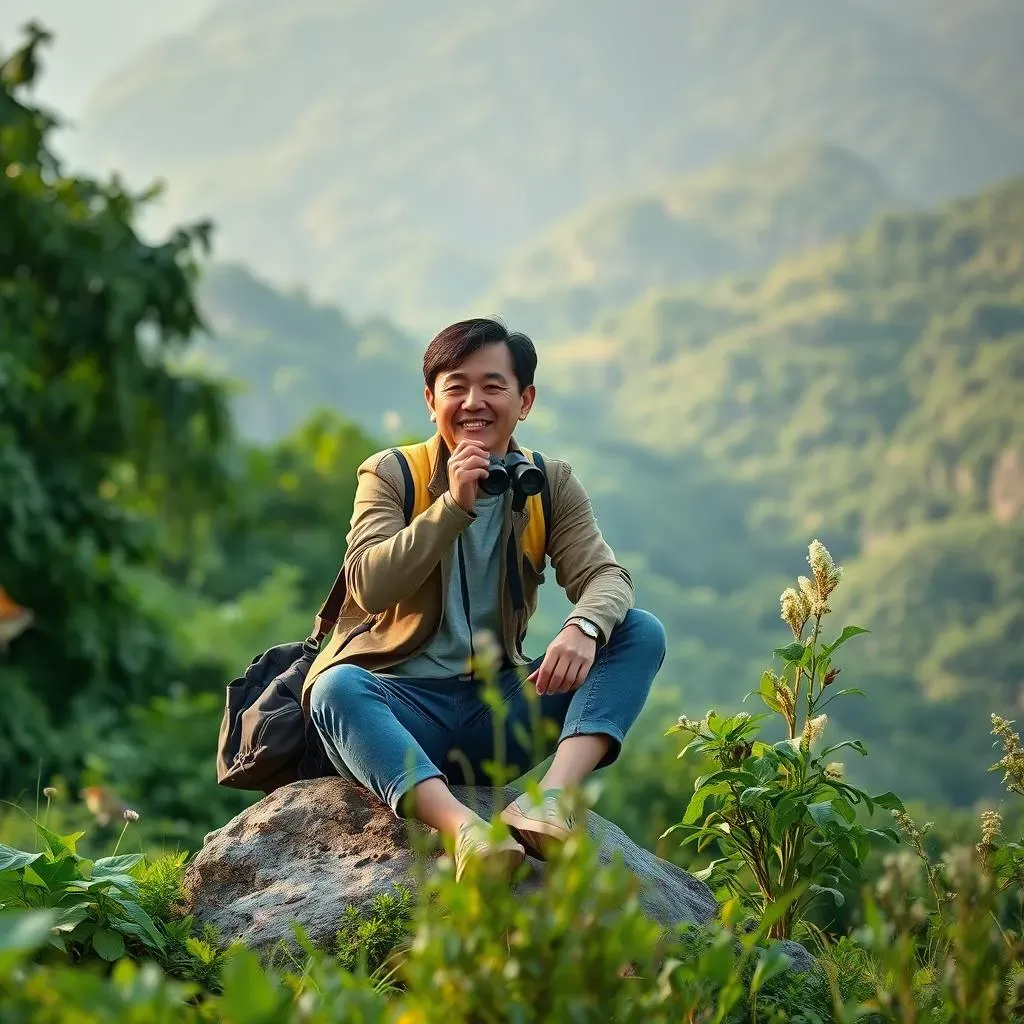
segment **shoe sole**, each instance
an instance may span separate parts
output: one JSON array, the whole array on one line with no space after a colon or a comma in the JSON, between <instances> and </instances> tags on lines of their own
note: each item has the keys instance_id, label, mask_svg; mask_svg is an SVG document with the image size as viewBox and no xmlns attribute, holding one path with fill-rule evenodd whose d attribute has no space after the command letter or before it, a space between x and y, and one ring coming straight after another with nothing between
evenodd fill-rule
<instances>
[{"instance_id":1,"label":"shoe sole","mask_svg":"<svg viewBox=\"0 0 1024 1024\"><path fill-rule=\"evenodd\" d=\"M513 806L502 812L500 817L503 822L516 832L525 846L542 859L546 859L550 850L559 846L569 838L571 832L560 826L531 818L523 814Z\"/></svg>"},{"instance_id":2,"label":"shoe sole","mask_svg":"<svg viewBox=\"0 0 1024 1024\"><path fill-rule=\"evenodd\" d=\"M461 863L456 872L456 882L460 881L471 863L477 863L481 872L496 880L508 881L515 871L524 861L527 851L521 846L517 846L494 850L468 858Z\"/></svg>"}]
</instances>

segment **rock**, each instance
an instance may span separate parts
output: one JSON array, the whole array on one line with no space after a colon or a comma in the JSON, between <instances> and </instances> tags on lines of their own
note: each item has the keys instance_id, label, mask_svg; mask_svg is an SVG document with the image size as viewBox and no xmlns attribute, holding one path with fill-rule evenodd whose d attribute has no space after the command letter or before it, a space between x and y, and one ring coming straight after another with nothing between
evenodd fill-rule
<instances>
[{"instance_id":1,"label":"rock","mask_svg":"<svg viewBox=\"0 0 1024 1024\"><path fill-rule=\"evenodd\" d=\"M266 950L281 940L292 941L291 920L298 920L315 943L333 943L343 909L350 904L361 908L379 893L391 890L396 884L415 885L415 833L426 836L425 826L398 818L365 789L334 777L293 783L278 790L246 809L221 829L209 834L186 872L186 912L215 925L225 943L238 938L255 950ZM590 811L585 827L598 844L600 860L607 864L617 853L641 882L641 903L650 917L667 928L683 922L706 923L719 911L710 888L687 872L637 846L616 826ZM453 787L456 795L488 819L521 790ZM525 892L541 885L543 862L528 858L532 872L517 885ZM792 954L797 969L810 962L809 955L793 942L803 958Z\"/></svg>"}]
</instances>

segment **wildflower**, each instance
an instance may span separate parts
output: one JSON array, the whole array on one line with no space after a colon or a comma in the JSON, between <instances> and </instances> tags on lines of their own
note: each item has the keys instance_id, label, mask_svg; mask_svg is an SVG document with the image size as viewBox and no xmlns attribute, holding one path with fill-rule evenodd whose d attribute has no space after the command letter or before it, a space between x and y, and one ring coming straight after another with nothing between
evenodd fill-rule
<instances>
[{"instance_id":1,"label":"wildflower","mask_svg":"<svg viewBox=\"0 0 1024 1024\"><path fill-rule=\"evenodd\" d=\"M791 721L795 714L795 696L791 687L781 679L777 679L775 689L775 698L779 704L786 719Z\"/></svg>"},{"instance_id":2,"label":"wildflower","mask_svg":"<svg viewBox=\"0 0 1024 1024\"><path fill-rule=\"evenodd\" d=\"M1002 829L1002 817L998 811L990 810L982 812L980 820L982 839L983 844L991 846L1000 838Z\"/></svg>"},{"instance_id":3,"label":"wildflower","mask_svg":"<svg viewBox=\"0 0 1024 1024\"><path fill-rule=\"evenodd\" d=\"M824 776L829 779L837 781L842 779L844 774L844 764L840 762L832 762L827 765L824 770Z\"/></svg>"},{"instance_id":4,"label":"wildflower","mask_svg":"<svg viewBox=\"0 0 1024 1024\"><path fill-rule=\"evenodd\" d=\"M841 668L833 667L828 670L828 671L824 677L822 684L822 688L826 687L832 683L841 671Z\"/></svg>"},{"instance_id":5,"label":"wildflower","mask_svg":"<svg viewBox=\"0 0 1024 1024\"><path fill-rule=\"evenodd\" d=\"M828 714L821 714L813 718L808 718L805 722L802 737L801 746L806 752L823 734L828 721Z\"/></svg>"},{"instance_id":6,"label":"wildflower","mask_svg":"<svg viewBox=\"0 0 1024 1024\"><path fill-rule=\"evenodd\" d=\"M748 721L751 717L749 713L745 712L740 712L735 715L735 720L740 723Z\"/></svg>"},{"instance_id":7,"label":"wildflower","mask_svg":"<svg viewBox=\"0 0 1024 1024\"><path fill-rule=\"evenodd\" d=\"M814 585L820 605L824 611L828 610L824 603L838 584L843 573L843 568L835 566L831 555L828 550L819 540L815 539L808 547L808 562L811 568Z\"/></svg>"},{"instance_id":8,"label":"wildflower","mask_svg":"<svg viewBox=\"0 0 1024 1024\"><path fill-rule=\"evenodd\" d=\"M800 592L793 588L787 588L780 596L781 617L790 627L796 639L800 639L804 628L811 613L811 604Z\"/></svg>"},{"instance_id":9,"label":"wildflower","mask_svg":"<svg viewBox=\"0 0 1024 1024\"><path fill-rule=\"evenodd\" d=\"M52 799L57 797L58 791L56 787L50 786L46 786L42 792L44 797L48 800Z\"/></svg>"},{"instance_id":10,"label":"wildflower","mask_svg":"<svg viewBox=\"0 0 1024 1024\"><path fill-rule=\"evenodd\" d=\"M991 869L991 856L998 848L998 841L1001 837L1002 829L1002 818L998 811L989 810L983 812L980 817L981 839L975 848L981 859L983 869L987 871Z\"/></svg>"},{"instance_id":11,"label":"wildflower","mask_svg":"<svg viewBox=\"0 0 1024 1024\"><path fill-rule=\"evenodd\" d=\"M126 822L134 822L138 821L140 816L138 812L130 808L126 808L123 813L123 817Z\"/></svg>"},{"instance_id":12,"label":"wildflower","mask_svg":"<svg viewBox=\"0 0 1024 1024\"><path fill-rule=\"evenodd\" d=\"M1024 795L1024 747L1019 736L1012 728L1012 723L992 713L992 733L1002 739L1003 757L989 769L993 771L1004 770L1003 784L1009 791Z\"/></svg>"},{"instance_id":13,"label":"wildflower","mask_svg":"<svg viewBox=\"0 0 1024 1024\"><path fill-rule=\"evenodd\" d=\"M698 734L701 730L702 723L691 719L684 715L680 715L676 723L680 729L696 734Z\"/></svg>"},{"instance_id":14,"label":"wildflower","mask_svg":"<svg viewBox=\"0 0 1024 1024\"><path fill-rule=\"evenodd\" d=\"M919 857L928 862L927 854L924 848L924 838L933 826L933 822L927 822L922 826L918 826L906 812L901 810L893 810L892 814L911 846Z\"/></svg>"}]
</instances>

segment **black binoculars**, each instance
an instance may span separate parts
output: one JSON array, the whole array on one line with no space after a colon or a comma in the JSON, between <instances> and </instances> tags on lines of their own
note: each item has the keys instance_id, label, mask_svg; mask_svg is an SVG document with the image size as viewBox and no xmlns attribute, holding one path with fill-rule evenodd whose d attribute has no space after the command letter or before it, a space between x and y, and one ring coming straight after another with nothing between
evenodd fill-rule
<instances>
[{"instance_id":1,"label":"black binoculars","mask_svg":"<svg viewBox=\"0 0 1024 1024\"><path fill-rule=\"evenodd\" d=\"M529 460L520 451L510 451L503 457L490 455L488 476L478 485L486 494L496 496L505 493L512 485L523 497L540 493L545 483L545 474L536 464Z\"/></svg>"}]
</instances>

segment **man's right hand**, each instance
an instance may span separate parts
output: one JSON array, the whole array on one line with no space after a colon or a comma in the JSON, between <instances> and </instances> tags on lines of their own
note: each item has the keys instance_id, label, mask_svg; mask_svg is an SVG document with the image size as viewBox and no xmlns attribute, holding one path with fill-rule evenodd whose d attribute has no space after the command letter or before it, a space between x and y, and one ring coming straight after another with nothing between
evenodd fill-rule
<instances>
[{"instance_id":1,"label":"man's right hand","mask_svg":"<svg viewBox=\"0 0 1024 1024\"><path fill-rule=\"evenodd\" d=\"M458 442L449 458L447 467L449 488L455 501L466 513L472 513L474 504L477 498L479 483L487 477L489 470L489 449L480 441L464 438Z\"/></svg>"}]
</instances>

